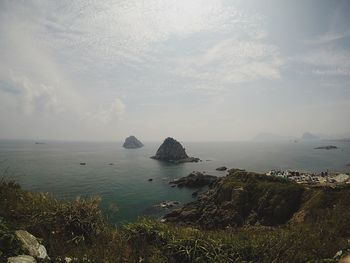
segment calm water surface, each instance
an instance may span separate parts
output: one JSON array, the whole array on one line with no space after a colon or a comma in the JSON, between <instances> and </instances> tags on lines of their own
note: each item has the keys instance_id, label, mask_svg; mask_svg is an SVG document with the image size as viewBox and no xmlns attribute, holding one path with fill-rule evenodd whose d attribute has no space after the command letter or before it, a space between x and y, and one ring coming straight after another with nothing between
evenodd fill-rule
<instances>
[{"instance_id":1,"label":"calm water surface","mask_svg":"<svg viewBox=\"0 0 350 263\"><path fill-rule=\"evenodd\" d=\"M183 143L189 155L201 158L204 162L196 163L188 163L175 165L160 162L149 158L155 153L160 143L146 143L144 148L133 150L122 149L121 143L94 142L65 142L49 141L44 144L36 144L32 141L18 141L0 140L0 172L15 179L27 190L51 192L57 197L70 199L79 196L91 196L98 195L102 197L102 207L106 207L110 204L116 204L120 210L110 218L114 222L119 222L135 220L139 215L152 214L158 216L163 212L151 208L156 204L166 200L176 200L184 203L192 200L191 194L194 190L171 188L168 183L170 180L187 175L192 171L203 171L215 175L225 175L225 173L215 171L216 167L223 166L241 168L258 172L265 172L271 169L295 169L315 172L329 170L335 171L350 172L350 167L345 166L350 160L350 142L329 142L325 141L264 143L258 142ZM315 150L314 147L331 144L338 146L338 150ZM86 162L85 166L80 165L80 162ZM149 182L150 177L153 181Z\"/></svg>"}]
</instances>

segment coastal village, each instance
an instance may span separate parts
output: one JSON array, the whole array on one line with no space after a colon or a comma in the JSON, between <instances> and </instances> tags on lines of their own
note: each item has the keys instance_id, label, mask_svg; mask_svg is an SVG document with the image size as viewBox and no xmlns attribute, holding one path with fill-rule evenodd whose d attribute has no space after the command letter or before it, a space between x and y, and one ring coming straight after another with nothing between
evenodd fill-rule
<instances>
[{"instance_id":1,"label":"coastal village","mask_svg":"<svg viewBox=\"0 0 350 263\"><path fill-rule=\"evenodd\" d=\"M312 186L332 186L343 185L345 184L350 185L350 173L329 172L328 170L324 172L318 173L305 172L288 170L283 171L277 170L272 170L266 173L267 176L275 176L285 178L294 181L299 184L307 185Z\"/></svg>"}]
</instances>

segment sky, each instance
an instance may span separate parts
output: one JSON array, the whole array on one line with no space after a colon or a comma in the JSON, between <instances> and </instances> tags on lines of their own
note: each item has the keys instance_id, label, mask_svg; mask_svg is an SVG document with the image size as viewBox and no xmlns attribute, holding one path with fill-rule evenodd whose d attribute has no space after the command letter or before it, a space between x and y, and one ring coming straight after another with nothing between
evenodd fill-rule
<instances>
[{"instance_id":1,"label":"sky","mask_svg":"<svg viewBox=\"0 0 350 263\"><path fill-rule=\"evenodd\" d=\"M249 140L259 133L268 132L284 135L299 136L306 131L330 135L344 136L350 133L350 0L299 0L291 1L269 0L113 0L59 0L0 0L0 138L7 139L119 141L132 134L144 141L162 141L168 135L182 141L216 141Z\"/></svg>"}]
</instances>

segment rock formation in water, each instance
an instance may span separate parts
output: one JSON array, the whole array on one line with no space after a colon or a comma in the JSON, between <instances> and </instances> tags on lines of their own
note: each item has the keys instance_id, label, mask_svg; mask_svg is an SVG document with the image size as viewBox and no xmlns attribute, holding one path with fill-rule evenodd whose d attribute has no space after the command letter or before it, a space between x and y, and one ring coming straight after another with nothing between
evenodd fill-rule
<instances>
[{"instance_id":1,"label":"rock formation in water","mask_svg":"<svg viewBox=\"0 0 350 263\"><path fill-rule=\"evenodd\" d=\"M200 158L189 157L186 153L185 148L176 140L170 137L167 137L157 151L155 156L150 157L157 160L172 162L174 163L191 162L198 162Z\"/></svg>"},{"instance_id":2,"label":"rock formation in water","mask_svg":"<svg viewBox=\"0 0 350 263\"><path fill-rule=\"evenodd\" d=\"M133 149L140 148L144 146L141 141L140 141L134 136L130 136L126 138L124 143L123 146L124 148L129 149Z\"/></svg>"},{"instance_id":3,"label":"rock formation in water","mask_svg":"<svg viewBox=\"0 0 350 263\"><path fill-rule=\"evenodd\" d=\"M314 148L315 149L323 149L327 150L338 149L338 147L333 145L328 145L330 146L322 146Z\"/></svg>"}]
</instances>

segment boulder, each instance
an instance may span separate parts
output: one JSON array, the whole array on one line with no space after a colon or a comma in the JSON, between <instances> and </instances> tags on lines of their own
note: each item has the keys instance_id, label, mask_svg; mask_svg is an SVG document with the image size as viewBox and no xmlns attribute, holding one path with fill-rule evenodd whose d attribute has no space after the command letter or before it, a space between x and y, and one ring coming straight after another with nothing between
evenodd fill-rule
<instances>
[{"instance_id":1,"label":"boulder","mask_svg":"<svg viewBox=\"0 0 350 263\"><path fill-rule=\"evenodd\" d=\"M36 263L36 260L31 256L25 255L21 255L19 256L14 257L10 257L7 259L7 263Z\"/></svg>"},{"instance_id":2,"label":"boulder","mask_svg":"<svg viewBox=\"0 0 350 263\"><path fill-rule=\"evenodd\" d=\"M204 174L200 172L193 172L188 175L188 176L177 179L173 181L172 181L168 183L172 185L176 185L179 187L197 188L209 185L216 181L217 177L216 176L208 175Z\"/></svg>"},{"instance_id":3,"label":"boulder","mask_svg":"<svg viewBox=\"0 0 350 263\"><path fill-rule=\"evenodd\" d=\"M16 230L15 233L17 238L20 242L23 250L28 252L29 255L37 258L44 259L48 258L47 252L45 247L39 243L37 239L32 235L28 232L23 230Z\"/></svg>"},{"instance_id":4,"label":"boulder","mask_svg":"<svg viewBox=\"0 0 350 263\"><path fill-rule=\"evenodd\" d=\"M197 162L201 160L198 158L193 157L189 157L186 153L185 148L176 140L170 137L167 137L157 151L155 156L153 156L150 158L162 161L166 161L175 163L192 162Z\"/></svg>"},{"instance_id":5,"label":"boulder","mask_svg":"<svg viewBox=\"0 0 350 263\"><path fill-rule=\"evenodd\" d=\"M130 136L126 138L124 144L123 142L123 147L127 149L135 149L140 148L144 146L141 141L140 141L134 136Z\"/></svg>"}]
</instances>

